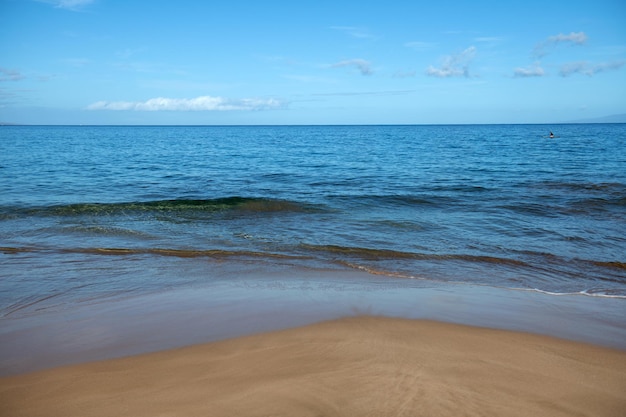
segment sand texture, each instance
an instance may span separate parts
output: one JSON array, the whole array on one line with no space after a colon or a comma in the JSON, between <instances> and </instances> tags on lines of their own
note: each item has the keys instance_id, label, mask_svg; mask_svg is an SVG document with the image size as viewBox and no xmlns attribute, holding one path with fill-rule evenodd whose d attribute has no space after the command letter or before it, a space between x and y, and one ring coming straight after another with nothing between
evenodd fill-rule
<instances>
[{"instance_id":1,"label":"sand texture","mask_svg":"<svg viewBox=\"0 0 626 417\"><path fill-rule=\"evenodd\" d=\"M357 317L325 322L309 326L143 355L58 368L0 379L0 416L135 416L525 416L626 416L626 352L535 335L426 321L372 317Z\"/></svg>"}]
</instances>

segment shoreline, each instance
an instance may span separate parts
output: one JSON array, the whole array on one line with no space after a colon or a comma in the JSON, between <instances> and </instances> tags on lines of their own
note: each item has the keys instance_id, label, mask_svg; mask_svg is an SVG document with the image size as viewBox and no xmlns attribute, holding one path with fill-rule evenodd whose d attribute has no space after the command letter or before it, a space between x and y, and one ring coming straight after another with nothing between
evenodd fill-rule
<instances>
[{"instance_id":1,"label":"shoreline","mask_svg":"<svg viewBox=\"0 0 626 417\"><path fill-rule=\"evenodd\" d=\"M85 302L53 309L26 312L0 318L0 377L25 373L61 366L141 354L297 327L324 321L357 316L376 316L426 320L547 335L626 351L626 324L623 320L626 309L626 300L573 294L556 296L528 290L515 290L463 284L434 285L424 281L375 276L362 272L344 271L294 270L288 269L269 273L256 271L238 276L236 280L224 279L203 287L192 287L123 298Z\"/></svg>"},{"instance_id":2,"label":"shoreline","mask_svg":"<svg viewBox=\"0 0 626 417\"><path fill-rule=\"evenodd\" d=\"M267 415L330 416L357 415L397 416L421 415L436 416L458 415L479 416L567 416L571 415L620 416L626 406L626 351L611 349L539 335L422 320L360 316L321 322L306 326L129 357L86 363L0 379L0 407L12 415L44 416L55 415L90 417L113 415L132 415L137 417L159 415L263 416Z\"/></svg>"}]
</instances>

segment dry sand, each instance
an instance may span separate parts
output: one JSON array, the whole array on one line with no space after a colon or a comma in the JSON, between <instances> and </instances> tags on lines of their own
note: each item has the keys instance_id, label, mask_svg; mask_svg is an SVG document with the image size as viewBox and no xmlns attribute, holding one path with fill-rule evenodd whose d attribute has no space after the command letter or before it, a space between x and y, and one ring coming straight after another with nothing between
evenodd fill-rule
<instances>
[{"instance_id":1,"label":"dry sand","mask_svg":"<svg viewBox=\"0 0 626 417\"><path fill-rule=\"evenodd\" d=\"M64 367L0 379L0 416L135 416L510 416L626 416L626 352L530 334L425 321L371 317L358 317L325 322L309 326L131 357Z\"/></svg>"}]
</instances>

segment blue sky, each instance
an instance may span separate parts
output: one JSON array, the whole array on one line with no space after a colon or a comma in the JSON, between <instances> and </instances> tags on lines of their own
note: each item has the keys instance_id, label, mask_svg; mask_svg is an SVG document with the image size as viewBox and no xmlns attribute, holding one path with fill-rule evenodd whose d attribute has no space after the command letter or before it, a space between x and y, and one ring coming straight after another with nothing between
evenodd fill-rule
<instances>
[{"instance_id":1,"label":"blue sky","mask_svg":"<svg viewBox=\"0 0 626 417\"><path fill-rule=\"evenodd\" d=\"M0 0L0 122L43 124L337 124L552 123L626 113L626 6L624 1L435 1L248 1L35 0Z\"/></svg>"}]
</instances>

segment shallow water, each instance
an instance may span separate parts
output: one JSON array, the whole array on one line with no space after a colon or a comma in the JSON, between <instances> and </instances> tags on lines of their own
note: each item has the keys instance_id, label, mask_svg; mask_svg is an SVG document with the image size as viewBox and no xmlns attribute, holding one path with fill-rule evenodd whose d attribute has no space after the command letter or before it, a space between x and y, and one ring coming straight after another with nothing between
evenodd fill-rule
<instances>
[{"instance_id":1,"label":"shallow water","mask_svg":"<svg viewBox=\"0 0 626 417\"><path fill-rule=\"evenodd\" d=\"M626 124L592 124L584 125L382 126L114 127L0 126L0 314L6 317L39 312L74 304L211 284L217 280L237 280L237 270L301 267L316 270L361 270L380 277L403 278L429 286L457 282L507 288L522 288L557 294L576 293L606 297L626 297ZM560 136L554 140L546 137L549 129ZM219 266L226 263L232 266L227 274Z\"/></svg>"}]
</instances>

